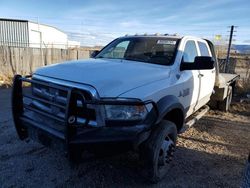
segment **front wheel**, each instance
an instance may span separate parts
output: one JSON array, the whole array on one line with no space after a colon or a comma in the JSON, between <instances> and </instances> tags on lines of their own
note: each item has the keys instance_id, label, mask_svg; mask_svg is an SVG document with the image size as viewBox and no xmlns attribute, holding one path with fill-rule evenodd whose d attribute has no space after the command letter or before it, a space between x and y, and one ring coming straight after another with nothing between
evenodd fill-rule
<instances>
[{"instance_id":1,"label":"front wheel","mask_svg":"<svg viewBox=\"0 0 250 188\"><path fill-rule=\"evenodd\" d=\"M142 145L141 150L141 156L140 158L144 160L146 169L145 168L145 173L147 177L151 182L156 183L162 179L166 174L167 173L170 166L169 164L172 160L174 151L176 146L177 134L177 129L175 124L169 121L165 120L163 120L152 132L148 140Z\"/></svg>"}]
</instances>

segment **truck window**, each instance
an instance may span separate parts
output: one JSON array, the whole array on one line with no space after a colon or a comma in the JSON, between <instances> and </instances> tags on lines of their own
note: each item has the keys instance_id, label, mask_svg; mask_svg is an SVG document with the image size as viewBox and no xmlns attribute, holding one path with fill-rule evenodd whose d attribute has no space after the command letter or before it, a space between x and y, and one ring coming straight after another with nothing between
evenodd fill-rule
<instances>
[{"instance_id":1,"label":"truck window","mask_svg":"<svg viewBox=\"0 0 250 188\"><path fill-rule=\"evenodd\" d=\"M183 62L188 63L193 63L196 56L198 56L197 49L194 41L187 41L184 51L183 56Z\"/></svg>"},{"instance_id":2,"label":"truck window","mask_svg":"<svg viewBox=\"0 0 250 188\"><path fill-rule=\"evenodd\" d=\"M105 53L103 55L104 58L116 58L120 59L123 58L126 51L128 47L130 41L121 41L123 42L119 43L114 47L109 50Z\"/></svg>"},{"instance_id":3,"label":"truck window","mask_svg":"<svg viewBox=\"0 0 250 188\"><path fill-rule=\"evenodd\" d=\"M201 56L210 56L207 46L204 42L199 42L198 40L198 45L200 50Z\"/></svg>"},{"instance_id":4,"label":"truck window","mask_svg":"<svg viewBox=\"0 0 250 188\"><path fill-rule=\"evenodd\" d=\"M100 58L121 59L135 61L150 63L155 64L165 65L169 65L173 64L177 48L178 40L179 39L175 39L163 37L133 37L129 38L122 38L114 41L104 48L95 58Z\"/></svg>"}]
</instances>

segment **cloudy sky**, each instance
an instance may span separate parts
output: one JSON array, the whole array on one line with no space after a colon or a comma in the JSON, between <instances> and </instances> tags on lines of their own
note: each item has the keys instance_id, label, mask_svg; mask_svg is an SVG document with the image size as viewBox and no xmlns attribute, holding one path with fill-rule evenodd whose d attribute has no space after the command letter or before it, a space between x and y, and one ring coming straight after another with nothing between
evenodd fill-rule
<instances>
[{"instance_id":1,"label":"cloudy sky","mask_svg":"<svg viewBox=\"0 0 250 188\"><path fill-rule=\"evenodd\" d=\"M168 0L143 0L128 0L124 1L114 0L50 0L0 0L0 17L5 18L25 19L45 24L52 25L62 30L68 34L70 39L80 41L82 45L103 45L115 38L126 34L163 33L177 33L181 35L194 35L213 39L215 35L222 35L223 38L227 39L229 34L229 30L228 26L232 25L239 26L235 29L237 30L234 43L241 44L250 44L250 13L249 15L250 0L185 0L176 0L172 1Z\"/></svg>"}]
</instances>

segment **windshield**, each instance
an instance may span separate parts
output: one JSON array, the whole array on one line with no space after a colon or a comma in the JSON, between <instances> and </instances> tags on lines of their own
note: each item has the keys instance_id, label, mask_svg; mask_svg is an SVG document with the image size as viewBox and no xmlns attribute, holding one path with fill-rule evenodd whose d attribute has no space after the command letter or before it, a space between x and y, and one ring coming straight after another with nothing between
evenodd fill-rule
<instances>
[{"instance_id":1,"label":"windshield","mask_svg":"<svg viewBox=\"0 0 250 188\"><path fill-rule=\"evenodd\" d=\"M163 37L133 37L129 38L125 38L117 39L112 42L103 49L95 58L123 59L128 60L138 61L156 64L166 65L170 65L173 63L176 50L177 46L178 39L169 38Z\"/></svg>"}]
</instances>

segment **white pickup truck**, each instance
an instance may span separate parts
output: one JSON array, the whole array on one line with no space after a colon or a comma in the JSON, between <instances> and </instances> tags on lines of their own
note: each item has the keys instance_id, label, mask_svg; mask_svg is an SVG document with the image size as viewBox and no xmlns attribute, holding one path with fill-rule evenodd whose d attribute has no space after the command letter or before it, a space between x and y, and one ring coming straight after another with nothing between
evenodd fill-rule
<instances>
[{"instance_id":1,"label":"white pickup truck","mask_svg":"<svg viewBox=\"0 0 250 188\"><path fill-rule=\"evenodd\" d=\"M117 145L122 149L128 146L139 152L141 157L145 162L145 171L150 181L157 182L166 174L174 153L178 133L182 131L190 117L200 109L210 103L215 108L228 110L238 75L228 74L220 74L213 45L210 41L195 37L187 36L182 37L167 35L138 35L121 37L113 41L100 51L94 53L91 59L66 62L40 68L31 76L22 77L16 74L13 84L12 102L13 114L16 130L21 140L32 138L46 145L56 148L63 148L67 153L70 159L75 160L80 157L82 149L88 149L96 152L101 151L105 153L104 145L109 149L115 149Z\"/></svg>"}]
</instances>

